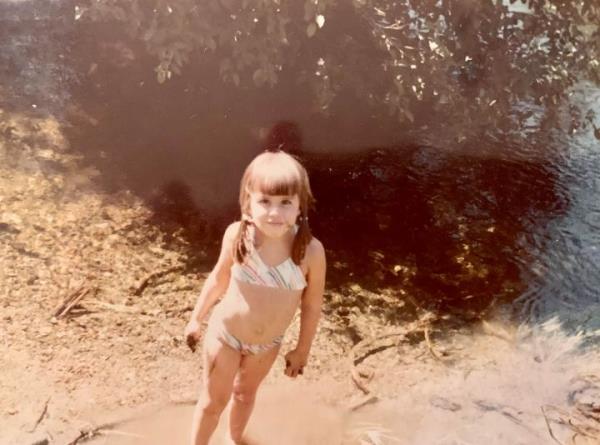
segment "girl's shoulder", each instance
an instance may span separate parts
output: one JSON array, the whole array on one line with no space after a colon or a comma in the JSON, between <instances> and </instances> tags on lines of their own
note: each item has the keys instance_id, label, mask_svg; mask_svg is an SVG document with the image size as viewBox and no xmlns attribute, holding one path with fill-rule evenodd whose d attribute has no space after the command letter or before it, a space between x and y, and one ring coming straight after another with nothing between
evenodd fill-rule
<instances>
[{"instance_id":1,"label":"girl's shoulder","mask_svg":"<svg viewBox=\"0 0 600 445\"><path fill-rule=\"evenodd\" d=\"M325 250L323 245L314 235L306 247L305 259L308 265L313 264L319 264L324 262L325 258Z\"/></svg>"},{"instance_id":2,"label":"girl's shoulder","mask_svg":"<svg viewBox=\"0 0 600 445\"><path fill-rule=\"evenodd\" d=\"M235 238L235 237L239 231L240 227L241 221L236 221L228 225L225 231L224 237L227 238Z\"/></svg>"},{"instance_id":3,"label":"girl's shoulder","mask_svg":"<svg viewBox=\"0 0 600 445\"><path fill-rule=\"evenodd\" d=\"M223 246L232 246L237 238L240 228L240 221L235 221L226 228L224 233L222 242Z\"/></svg>"},{"instance_id":4,"label":"girl's shoulder","mask_svg":"<svg viewBox=\"0 0 600 445\"><path fill-rule=\"evenodd\" d=\"M307 246L307 253L309 250L313 252L323 252L324 254L324 247L320 240L319 240L315 237L313 235Z\"/></svg>"}]
</instances>

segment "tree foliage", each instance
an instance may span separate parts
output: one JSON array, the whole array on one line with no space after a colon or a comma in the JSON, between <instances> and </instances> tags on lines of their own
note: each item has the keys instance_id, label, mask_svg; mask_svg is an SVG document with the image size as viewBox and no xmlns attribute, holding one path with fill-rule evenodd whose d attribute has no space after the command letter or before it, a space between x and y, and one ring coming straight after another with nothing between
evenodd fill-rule
<instances>
[{"instance_id":1,"label":"tree foliage","mask_svg":"<svg viewBox=\"0 0 600 445\"><path fill-rule=\"evenodd\" d=\"M383 110L405 124L425 125L432 116L447 126L509 129L515 125L515 115L522 122L529 112L516 109L514 105L524 101L537 104L551 114L568 95L571 87L581 79L600 84L600 5L597 0L533 0L523 1L481 0L307 0L300 2L289 0L218 0L205 2L194 0L91 0L77 4L75 13L78 20L109 21L121 24L133 38L143 42L148 52L157 58L156 74L159 83L181 73L189 62L200 63L210 55L223 81L237 86L276 87L282 76L293 76L296 83L309 88L320 111L327 113L340 95L352 94L379 111ZM580 114L578 125L593 121L593 114Z\"/></svg>"}]
</instances>

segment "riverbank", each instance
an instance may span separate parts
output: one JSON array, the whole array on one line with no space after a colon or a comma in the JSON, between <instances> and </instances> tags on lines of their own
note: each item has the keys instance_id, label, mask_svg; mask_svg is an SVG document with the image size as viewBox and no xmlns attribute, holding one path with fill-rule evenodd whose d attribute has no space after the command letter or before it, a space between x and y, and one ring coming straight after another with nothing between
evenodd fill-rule
<instances>
[{"instance_id":1,"label":"riverbank","mask_svg":"<svg viewBox=\"0 0 600 445\"><path fill-rule=\"evenodd\" d=\"M59 124L54 119L5 113L1 115L0 170L0 319L0 341L5 352L0 358L0 444L73 444L92 439L97 443L185 443L187 424L198 388L201 365L200 354L192 355L182 342L181 334L209 266L209 252L190 251L185 237L166 233L152 222L152 211L130 191L107 193L94 184L99 171L82 165L80 157L68 149ZM598 412L600 365L597 349L581 350L582 337L565 335L556 321L530 328L489 321L466 324L449 317L435 316L396 300L382 292L379 296L354 284L344 291L327 289L325 313L305 377L293 382L284 377L282 362L278 362L267 381L249 434L260 444L290 443L453 444L520 444L565 443L577 432L576 444L594 443L600 436ZM370 301L375 298L397 306L401 315L394 324L357 309L354 300ZM285 339L284 350L292 346L299 326L297 318ZM331 307L347 307L343 321Z\"/></svg>"}]
</instances>

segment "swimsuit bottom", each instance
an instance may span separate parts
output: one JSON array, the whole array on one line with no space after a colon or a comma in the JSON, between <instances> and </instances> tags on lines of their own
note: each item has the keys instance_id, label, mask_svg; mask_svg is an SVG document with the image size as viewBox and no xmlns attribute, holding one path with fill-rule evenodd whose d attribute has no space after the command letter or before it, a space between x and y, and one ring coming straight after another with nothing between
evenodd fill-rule
<instances>
[{"instance_id":1,"label":"swimsuit bottom","mask_svg":"<svg viewBox=\"0 0 600 445\"><path fill-rule=\"evenodd\" d=\"M268 351L273 348L278 347L282 342L284 336L282 335L275 337L271 342L264 344L260 344L244 343L235 336L228 332L223 326L217 334L217 338L223 343L238 351L243 355L254 355Z\"/></svg>"}]
</instances>

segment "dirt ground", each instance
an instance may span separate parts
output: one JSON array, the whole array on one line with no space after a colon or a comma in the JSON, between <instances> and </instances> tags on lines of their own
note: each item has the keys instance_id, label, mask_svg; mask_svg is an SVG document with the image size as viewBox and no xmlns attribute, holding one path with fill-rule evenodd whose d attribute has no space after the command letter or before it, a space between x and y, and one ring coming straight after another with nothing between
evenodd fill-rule
<instances>
[{"instance_id":1,"label":"dirt ground","mask_svg":"<svg viewBox=\"0 0 600 445\"><path fill-rule=\"evenodd\" d=\"M0 445L97 443L102 444L185 444L201 371L200 353L192 354L182 341L182 333L209 265L190 261L183 236L168 238L151 221L151 211L131 192L106 193L94 184L99 171L81 165L81 159L67 148L57 121L0 113L0 193L0 344ZM279 360L264 385L248 432L253 444L481 444L600 443L600 361L596 350L579 351L581 338L563 335L558 323L529 328L486 322L468 326L422 314L396 327L364 314L352 313L350 325L342 325L333 317L323 317L305 376L293 382L283 375L283 362ZM293 346L298 329L297 317L285 337L284 351ZM328 301L346 298L328 289ZM223 442L224 422L215 438L215 444Z\"/></svg>"}]
</instances>

